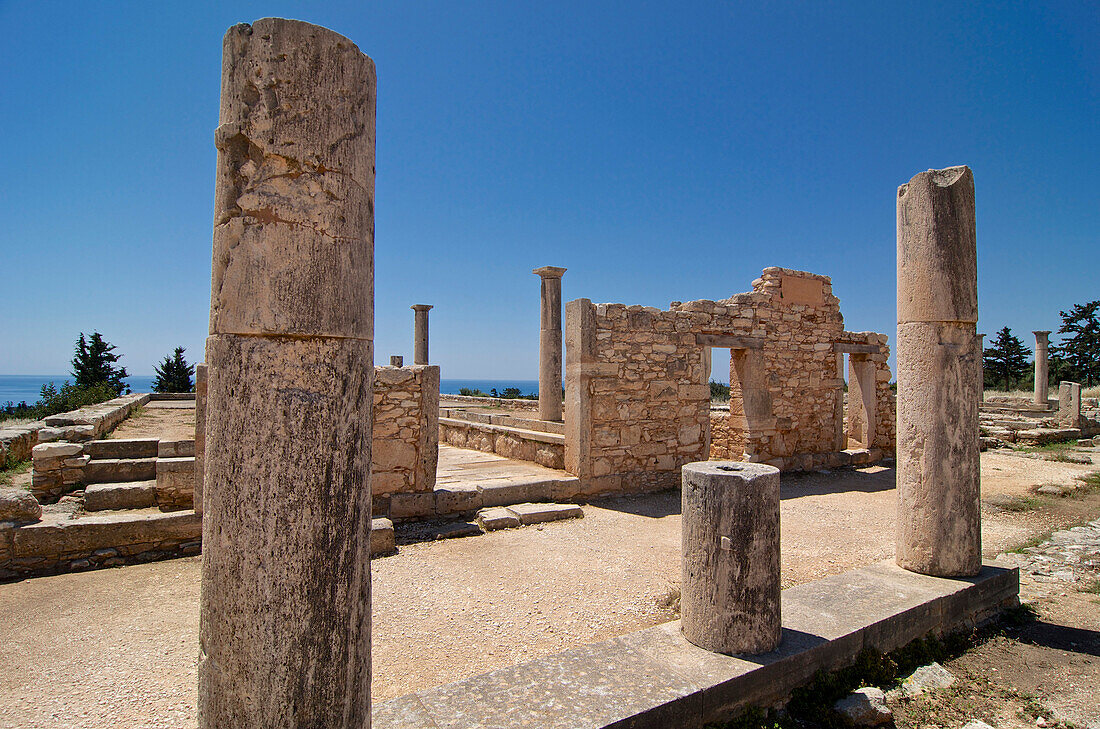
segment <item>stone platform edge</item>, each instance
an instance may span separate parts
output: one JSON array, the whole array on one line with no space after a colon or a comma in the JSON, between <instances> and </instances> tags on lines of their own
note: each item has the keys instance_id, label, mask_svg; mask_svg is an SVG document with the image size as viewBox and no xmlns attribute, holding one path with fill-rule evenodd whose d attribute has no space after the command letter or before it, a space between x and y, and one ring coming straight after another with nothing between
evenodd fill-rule
<instances>
[{"instance_id":1,"label":"stone platform edge","mask_svg":"<svg viewBox=\"0 0 1100 729\"><path fill-rule=\"evenodd\" d=\"M676 621L376 704L371 725L376 729L434 728L439 729L487 729L537 726L542 729L702 727L709 722L727 721L749 706L771 707L785 700L819 670L834 671L852 664L865 647L887 653L927 634L941 636L987 622L1018 602L1019 570L988 562L975 578L945 579L911 573L885 561L782 591L783 641L776 651L761 656L733 657L708 652L685 641Z\"/></svg>"}]
</instances>

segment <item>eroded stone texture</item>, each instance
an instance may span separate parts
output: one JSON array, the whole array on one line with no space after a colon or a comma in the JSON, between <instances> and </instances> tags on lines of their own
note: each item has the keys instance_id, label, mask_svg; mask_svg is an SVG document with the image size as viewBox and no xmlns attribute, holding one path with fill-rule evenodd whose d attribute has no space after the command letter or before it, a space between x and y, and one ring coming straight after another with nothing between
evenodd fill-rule
<instances>
[{"instance_id":1,"label":"eroded stone texture","mask_svg":"<svg viewBox=\"0 0 1100 729\"><path fill-rule=\"evenodd\" d=\"M1062 381L1059 386L1059 406L1057 414L1057 420L1059 424L1072 428L1078 428L1081 423L1081 385L1078 383Z\"/></svg>"},{"instance_id":2,"label":"eroded stone texture","mask_svg":"<svg viewBox=\"0 0 1100 729\"><path fill-rule=\"evenodd\" d=\"M206 362L195 365L195 420L196 426L194 452L195 462L194 471L193 506L195 513L200 516L204 513L202 507L205 460L205 434L207 414L207 380L208 374Z\"/></svg>"},{"instance_id":3,"label":"eroded stone texture","mask_svg":"<svg viewBox=\"0 0 1100 729\"><path fill-rule=\"evenodd\" d=\"M203 571L200 620L199 713L201 727L308 726L359 727L369 713L370 637L369 567L371 506L370 481L372 343L356 339L289 339L269 337L211 336L206 343L209 369L205 510L203 521Z\"/></svg>"},{"instance_id":4,"label":"eroded stone texture","mask_svg":"<svg viewBox=\"0 0 1100 729\"><path fill-rule=\"evenodd\" d=\"M975 323L977 316L973 178L967 167L922 172L898 190L897 215L898 272L897 399L897 476L898 496L896 564L919 573L938 576L971 576L981 569L978 402L980 388Z\"/></svg>"},{"instance_id":5,"label":"eroded stone texture","mask_svg":"<svg viewBox=\"0 0 1100 729\"><path fill-rule=\"evenodd\" d=\"M224 42L211 307L211 335L207 342L207 396L198 711L202 729L370 726L370 580L373 279L374 65L350 40L324 28L296 21L269 18L229 29Z\"/></svg>"},{"instance_id":6,"label":"eroded stone texture","mask_svg":"<svg viewBox=\"0 0 1100 729\"><path fill-rule=\"evenodd\" d=\"M1033 331L1036 339L1034 370L1034 400L1037 405L1047 406L1049 379L1048 352L1050 331Z\"/></svg>"},{"instance_id":7,"label":"eroded stone texture","mask_svg":"<svg viewBox=\"0 0 1100 729\"><path fill-rule=\"evenodd\" d=\"M711 651L728 654L769 652L779 645L781 633L780 598L780 476L777 468L761 464L712 461L685 465L682 470L682 557L681 624L684 637L694 644Z\"/></svg>"},{"instance_id":8,"label":"eroded stone texture","mask_svg":"<svg viewBox=\"0 0 1100 729\"><path fill-rule=\"evenodd\" d=\"M375 71L373 62L346 38L326 29L297 21L269 18L229 29L224 40L220 120L215 142L218 149L211 312L211 333L325 335L373 338L373 314L361 301L373 298L373 216L375 105Z\"/></svg>"}]
</instances>

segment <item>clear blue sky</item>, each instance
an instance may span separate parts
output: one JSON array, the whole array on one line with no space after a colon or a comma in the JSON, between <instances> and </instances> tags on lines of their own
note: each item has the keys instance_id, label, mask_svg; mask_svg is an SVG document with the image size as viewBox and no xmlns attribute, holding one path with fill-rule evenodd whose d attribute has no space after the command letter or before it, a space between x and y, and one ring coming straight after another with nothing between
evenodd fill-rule
<instances>
[{"instance_id":1,"label":"clear blue sky","mask_svg":"<svg viewBox=\"0 0 1100 729\"><path fill-rule=\"evenodd\" d=\"M566 266L563 296L667 307L670 300L721 298L747 289L763 267L777 265L832 275L848 329L895 332L895 189L922 169L968 163L976 178L981 332L1008 325L1031 346L1030 329L1058 329L1057 309L1100 297L1097 253L1100 248L1100 9L1095 2L1003 3L982 10L969 3L662 3L186 2L0 2L0 132L5 172L0 178L0 374L64 373L78 332L98 329L123 352L130 373L144 374L178 343L200 360L207 326L215 149L222 34L230 25L276 14L325 25L353 39L378 65L376 360L398 353L412 359L412 303L432 303L432 357L447 378L537 378L538 285L533 266Z\"/></svg>"}]
</instances>

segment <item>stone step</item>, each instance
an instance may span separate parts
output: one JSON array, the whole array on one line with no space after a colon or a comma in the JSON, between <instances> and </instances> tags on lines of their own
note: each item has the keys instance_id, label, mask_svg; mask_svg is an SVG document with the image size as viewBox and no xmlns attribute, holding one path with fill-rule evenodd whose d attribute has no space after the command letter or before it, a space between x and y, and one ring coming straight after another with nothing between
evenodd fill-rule
<instances>
[{"instance_id":1,"label":"stone step","mask_svg":"<svg viewBox=\"0 0 1100 729\"><path fill-rule=\"evenodd\" d=\"M87 484L155 480L157 467L157 457L148 458L106 459L93 459L84 466L83 482Z\"/></svg>"},{"instance_id":2,"label":"stone step","mask_svg":"<svg viewBox=\"0 0 1100 729\"><path fill-rule=\"evenodd\" d=\"M156 480L146 480L145 481L100 483L88 485L85 489L84 496L84 511L94 511L117 510L146 508L154 506L156 501Z\"/></svg>"},{"instance_id":3,"label":"stone step","mask_svg":"<svg viewBox=\"0 0 1100 729\"><path fill-rule=\"evenodd\" d=\"M104 440L95 440L85 443L83 453L97 460L110 459L128 459L155 458L158 454L158 447L159 441L155 439L108 439Z\"/></svg>"},{"instance_id":4,"label":"stone step","mask_svg":"<svg viewBox=\"0 0 1100 729\"><path fill-rule=\"evenodd\" d=\"M535 503L526 503L502 507L485 508L478 512L477 521L484 531L490 531L566 519L583 518L583 511L580 506L573 504Z\"/></svg>"}]
</instances>

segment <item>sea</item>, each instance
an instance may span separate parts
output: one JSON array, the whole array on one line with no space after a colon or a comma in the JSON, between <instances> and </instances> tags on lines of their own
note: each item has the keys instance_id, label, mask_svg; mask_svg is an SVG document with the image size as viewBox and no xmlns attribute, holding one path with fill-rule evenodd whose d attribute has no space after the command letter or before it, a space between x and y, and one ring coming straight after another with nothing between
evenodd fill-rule
<instances>
[{"instance_id":1,"label":"sea","mask_svg":"<svg viewBox=\"0 0 1100 729\"><path fill-rule=\"evenodd\" d=\"M38 401L43 384L52 382L59 388L66 380L73 381L72 375L61 375L0 375L0 406L10 401L16 404L24 401L31 406ZM507 388L518 388L522 394L529 395L538 394L538 380L476 379L441 379L440 387L443 394L459 394L462 388L478 389L488 394L493 388L500 392ZM132 392L151 392L155 375L135 375L125 379Z\"/></svg>"}]
</instances>

